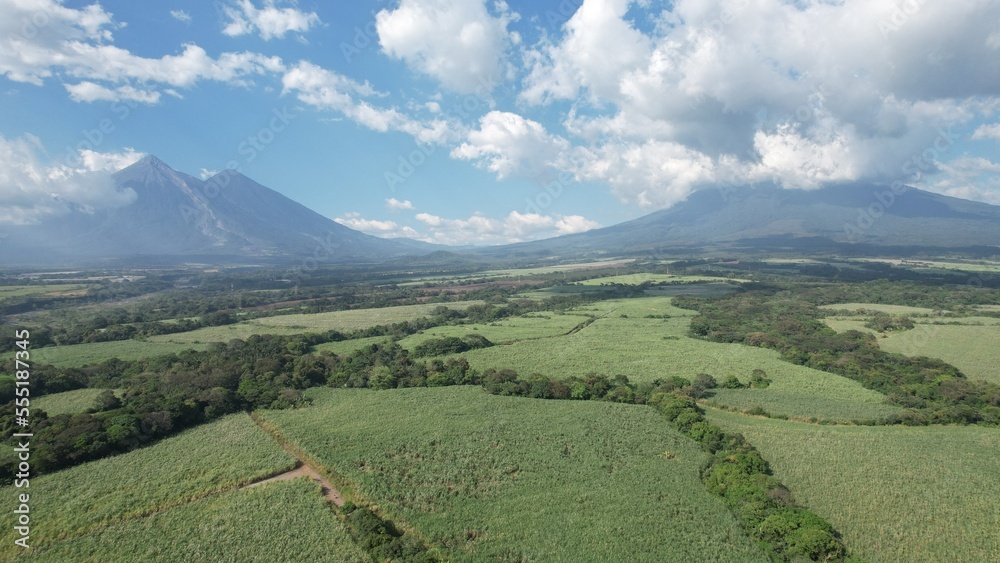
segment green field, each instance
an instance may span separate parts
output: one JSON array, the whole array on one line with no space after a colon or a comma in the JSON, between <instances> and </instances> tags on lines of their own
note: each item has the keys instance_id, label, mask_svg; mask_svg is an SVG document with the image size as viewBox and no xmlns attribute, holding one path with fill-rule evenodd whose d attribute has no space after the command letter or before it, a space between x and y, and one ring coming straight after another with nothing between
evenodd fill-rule
<instances>
[{"instance_id":1,"label":"green field","mask_svg":"<svg viewBox=\"0 0 1000 563\"><path fill-rule=\"evenodd\" d=\"M1000 272L1000 263L987 261L976 263L947 261L925 260L885 259L860 259L869 261L888 263L913 269L926 269L955 270L967 272Z\"/></svg>"},{"instance_id":2,"label":"green field","mask_svg":"<svg viewBox=\"0 0 1000 563\"><path fill-rule=\"evenodd\" d=\"M46 561L156 561L185 563L193 561L258 561L363 562L371 560L352 540L321 494L318 485L304 478L286 482L277 482L250 489L236 490L199 500L142 518L115 524L83 536L56 543L33 554L35 559Z\"/></svg>"},{"instance_id":3,"label":"green field","mask_svg":"<svg viewBox=\"0 0 1000 563\"><path fill-rule=\"evenodd\" d=\"M308 393L316 401L310 407L288 411L264 411L266 419L332 473L353 484L353 491L376 505L395 522L405 521L450 561L620 561L625 553L631 561L765 561L765 555L745 536L723 504L705 490L696 473L707 457L698 446L669 427L651 407L587 401L549 401L494 396L472 386L382 391L317 388Z\"/></svg>"},{"instance_id":4,"label":"green field","mask_svg":"<svg viewBox=\"0 0 1000 563\"><path fill-rule=\"evenodd\" d=\"M289 469L295 465L294 459L285 452L245 414L236 414L190 430L147 447L117 456L109 457L30 479L32 546L49 545L56 541L90 533L114 524L183 504L215 492L224 491ZM16 532L5 526L0 533L0 560L21 549L12 543ZM0 488L0 498L13 499L19 490L10 486Z\"/></svg>"},{"instance_id":5,"label":"green field","mask_svg":"<svg viewBox=\"0 0 1000 563\"><path fill-rule=\"evenodd\" d=\"M885 427L827 426L754 418L710 409L708 419L728 430L743 433L770 463L776 476L794 492L795 498L829 520L843 534L846 545L856 555L873 562L892 561L1000 561L1000 465L996 462L1000 444L1000 433L996 429L973 426Z\"/></svg>"},{"instance_id":6,"label":"green field","mask_svg":"<svg viewBox=\"0 0 1000 563\"><path fill-rule=\"evenodd\" d=\"M206 344L151 341L126 340L122 341L103 342L39 348L31 350L31 359L38 364L49 364L60 367L80 367L100 363L112 358L118 358L124 360L136 360L170 354L176 354L190 349L207 350Z\"/></svg>"},{"instance_id":7,"label":"green field","mask_svg":"<svg viewBox=\"0 0 1000 563\"><path fill-rule=\"evenodd\" d=\"M355 339L333 342L322 343L313 347L313 352L317 353L324 352L329 352L338 355L347 355L359 349L375 344L388 342L390 339L385 336L377 336L373 337Z\"/></svg>"},{"instance_id":8,"label":"green field","mask_svg":"<svg viewBox=\"0 0 1000 563\"><path fill-rule=\"evenodd\" d=\"M969 378L1000 383L1000 319L992 317L950 317L933 316L915 319L916 325L913 329L880 335L878 339L879 346L886 351L909 356L926 356L940 359L957 367ZM823 321L836 331L855 330L877 334L877 332L864 326L865 319L854 317L828 317Z\"/></svg>"},{"instance_id":9,"label":"green field","mask_svg":"<svg viewBox=\"0 0 1000 563\"><path fill-rule=\"evenodd\" d=\"M746 384L754 369L762 369L773 382L766 390L753 393L723 393L715 400L745 409L759 406L771 413L804 418L816 417L843 420L854 418L881 418L896 408L883 404L886 397L846 378L782 361L777 351L737 344L714 343L687 337L687 328L694 312L673 307L669 298L637 298L605 301L582 307L577 312L601 317L585 328L569 335L521 341L513 344L475 350L461 354L475 369L512 368L523 376L537 373L558 378L595 374L611 376L622 374L634 382L645 382L676 375L690 379L704 371L720 381L733 374ZM645 318L652 315L669 318ZM820 399L813 404L810 397Z\"/></svg>"},{"instance_id":10,"label":"green field","mask_svg":"<svg viewBox=\"0 0 1000 563\"><path fill-rule=\"evenodd\" d=\"M480 301L459 301L461 302L440 303L339 311L324 313L283 315L252 320L231 325L207 327L187 332L150 337L150 342L193 343L224 342L234 339L245 339L255 334L270 334L285 335L327 331L331 330L350 331L368 328L379 325L398 323L414 320L427 316L436 308L442 305L455 310L462 310Z\"/></svg>"},{"instance_id":11,"label":"green field","mask_svg":"<svg viewBox=\"0 0 1000 563\"><path fill-rule=\"evenodd\" d=\"M45 412L50 416L61 414L72 414L81 413L95 406L97 397L103 393L105 389L96 389L87 388L46 395L33 400L32 406Z\"/></svg>"},{"instance_id":12,"label":"green field","mask_svg":"<svg viewBox=\"0 0 1000 563\"><path fill-rule=\"evenodd\" d=\"M452 325L435 327L403 339L400 343L403 347L411 350L416 346L432 338L453 337L460 337L472 334L483 336L495 344L556 336L567 333L575 327L589 320L588 316L547 312L510 318L487 324Z\"/></svg>"},{"instance_id":13,"label":"green field","mask_svg":"<svg viewBox=\"0 0 1000 563\"><path fill-rule=\"evenodd\" d=\"M836 311L846 310L855 313L862 311L876 311L894 315L930 315L934 314L934 310L929 308L895 305L867 303L843 303L839 304L823 305L818 308Z\"/></svg>"},{"instance_id":14,"label":"green field","mask_svg":"<svg viewBox=\"0 0 1000 563\"><path fill-rule=\"evenodd\" d=\"M876 401L866 402L855 399L846 399L824 396L823 392L800 392L790 389L778 390L773 383L770 387L763 389L715 389L707 400L712 403L742 410L751 410L758 407L773 415L783 415L799 419L815 419L823 421L843 422L861 420L869 420L878 421L901 411L901 407ZM880 394L876 399L885 400Z\"/></svg>"},{"instance_id":15,"label":"green field","mask_svg":"<svg viewBox=\"0 0 1000 563\"><path fill-rule=\"evenodd\" d=\"M91 286L86 284L47 284L45 285L26 285L0 286L0 301L10 298L37 295L64 296L77 293L81 293Z\"/></svg>"},{"instance_id":16,"label":"green field","mask_svg":"<svg viewBox=\"0 0 1000 563\"><path fill-rule=\"evenodd\" d=\"M639 285L643 283L671 283L682 284L704 282L735 281L744 281L742 280L729 280L720 277L644 273L634 273L590 279L576 283L583 285L606 285L610 284L633 285Z\"/></svg>"},{"instance_id":17,"label":"green field","mask_svg":"<svg viewBox=\"0 0 1000 563\"><path fill-rule=\"evenodd\" d=\"M880 347L887 351L912 356L927 356L941 359L957 367L970 379L978 379L1000 384L1000 326L944 325L918 324L914 329L891 334L879 340Z\"/></svg>"}]
</instances>

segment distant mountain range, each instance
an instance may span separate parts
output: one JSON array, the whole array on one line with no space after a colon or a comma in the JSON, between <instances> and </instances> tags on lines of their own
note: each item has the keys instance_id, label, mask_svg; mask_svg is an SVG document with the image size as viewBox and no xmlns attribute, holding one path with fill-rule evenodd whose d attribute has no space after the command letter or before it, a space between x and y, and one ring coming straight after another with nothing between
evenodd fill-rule
<instances>
[{"instance_id":1,"label":"distant mountain range","mask_svg":"<svg viewBox=\"0 0 1000 563\"><path fill-rule=\"evenodd\" d=\"M895 188L869 184L845 184L812 191L783 189L769 185L726 190L703 189L673 207L613 226L539 241L467 250L402 239L383 239L351 230L230 169L204 181L174 170L154 156L148 156L113 175L118 188L135 190L136 200L122 207L90 213L75 211L33 226L0 226L3 243L0 265L73 266L94 265L121 266L187 262L224 263L286 263L314 259L319 263L370 263L423 255L421 262L464 262L478 258L543 258L656 253L824 251L855 252L962 249L982 254L1000 253L1000 206L968 201L905 187Z\"/></svg>"},{"instance_id":2,"label":"distant mountain range","mask_svg":"<svg viewBox=\"0 0 1000 563\"><path fill-rule=\"evenodd\" d=\"M510 256L525 256L619 254L654 252L693 252L715 249L732 252L830 251L851 252L961 250L990 255L1000 254L1000 206L954 198L909 187L857 183L830 186L817 190L790 190L769 185L734 189L702 189L673 207L613 226L550 239L491 248L487 254Z\"/></svg>"},{"instance_id":3,"label":"distant mountain range","mask_svg":"<svg viewBox=\"0 0 1000 563\"><path fill-rule=\"evenodd\" d=\"M382 239L350 229L305 207L233 170L228 170L204 180L176 171L154 156L147 156L113 175L118 189L133 189L138 196L132 203L119 208L88 213L77 211L35 225L7 228L3 263L50 265L154 263L158 261L177 262L285 262L312 258L324 263L365 262L416 254L426 254L442 247L406 239Z\"/></svg>"}]
</instances>

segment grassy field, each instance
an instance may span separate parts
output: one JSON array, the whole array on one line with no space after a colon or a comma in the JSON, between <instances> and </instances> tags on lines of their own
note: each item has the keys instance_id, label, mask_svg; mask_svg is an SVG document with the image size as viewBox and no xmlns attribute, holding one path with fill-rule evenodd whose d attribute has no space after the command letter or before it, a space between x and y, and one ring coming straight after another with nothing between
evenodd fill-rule
<instances>
[{"instance_id":1,"label":"grassy field","mask_svg":"<svg viewBox=\"0 0 1000 563\"><path fill-rule=\"evenodd\" d=\"M10 298L32 295L65 296L84 293L91 286L86 284L48 284L44 285L26 285L0 286L0 301Z\"/></svg>"},{"instance_id":2,"label":"grassy field","mask_svg":"<svg viewBox=\"0 0 1000 563\"><path fill-rule=\"evenodd\" d=\"M996 462L996 452L1000 450L1000 431L975 426L883 427L825 426L756 418L709 410L709 420L727 429L743 433L771 464L776 476L789 486L798 500L829 520L842 534L851 552L870 561L1000 561L1000 466Z\"/></svg>"},{"instance_id":3,"label":"grassy field","mask_svg":"<svg viewBox=\"0 0 1000 563\"><path fill-rule=\"evenodd\" d=\"M887 351L912 356L927 356L941 359L957 367L969 378L989 381L1000 384L1000 326L946 325L918 324L914 329L891 334L879 340L880 347Z\"/></svg>"},{"instance_id":4,"label":"grassy field","mask_svg":"<svg viewBox=\"0 0 1000 563\"><path fill-rule=\"evenodd\" d=\"M1000 263L996 262L986 261L975 263L963 262L923 260L887 259L859 259L875 262L880 262L893 264L899 266L904 266L911 269L925 269L927 268L945 270L956 270L968 272L1000 272Z\"/></svg>"},{"instance_id":5,"label":"grassy field","mask_svg":"<svg viewBox=\"0 0 1000 563\"><path fill-rule=\"evenodd\" d=\"M221 491L287 470L294 466L294 459L283 451L272 438L258 428L246 414L236 414L196 428L142 449L80 465L54 473L33 478L30 483L33 546L45 546L58 540L84 535L117 523L183 504L211 493ZM0 560L20 549L13 542L15 532L8 526L0 530ZM0 487L0 498L15 498L15 487Z\"/></svg>"},{"instance_id":6,"label":"grassy field","mask_svg":"<svg viewBox=\"0 0 1000 563\"><path fill-rule=\"evenodd\" d=\"M664 274L642 273L636 273L632 274L625 274L618 276L611 276L591 279L583 281L577 283L581 285L601 285L610 284L633 285L639 285L643 283L676 283L681 284L703 282L736 281L718 277L710 276L697 276Z\"/></svg>"},{"instance_id":7,"label":"grassy field","mask_svg":"<svg viewBox=\"0 0 1000 563\"><path fill-rule=\"evenodd\" d=\"M390 338L383 336L377 336L373 337L363 338L334 342L330 342L319 344L313 347L313 352L318 353L326 351L338 355L347 355L359 349L378 343L388 342Z\"/></svg>"},{"instance_id":8,"label":"grassy field","mask_svg":"<svg viewBox=\"0 0 1000 563\"><path fill-rule=\"evenodd\" d=\"M601 402L546 401L489 395L473 386L382 391L338 389L310 389L313 406L291 411L264 411L266 419L332 472L355 484L354 491L375 504L392 519L405 521L451 561L619 561L625 553L632 561L760 561L765 555L742 533L728 510L701 485L696 472L706 455L691 441L671 429L652 408Z\"/></svg>"},{"instance_id":9,"label":"grassy field","mask_svg":"<svg viewBox=\"0 0 1000 563\"><path fill-rule=\"evenodd\" d=\"M497 344L502 343L556 336L567 333L575 327L589 320L588 316L568 314L538 313L506 319L492 323L445 326L435 327L403 339L400 343L403 347L411 350L416 346L432 338L459 337L474 334L482 336Z\"/></svg>"},{"instance_id":10,"label":"grassy field","mask_svg":"<svg viewBox=\"0 0 1000 563\"><path fill-rule=\"evenodd\" d=\"M329 312L325 313L284 315L262 318L225 326L206 327L187 332L150 337L151 342L192 343L223 342L238 338L243 339L255 334L275 334L282 335L321 332L332 330L349 331L367 328L379 325L396 323L414 320L428 315L437 307L443 305L452 309L461 310L480 301L462 301L443 304L439 303Z\"/></svg>"},{"instance_id":11,"label":"grassy field","mask_svg":"<svg viewBox=\"0 0 1000 563\"><path fill-rule=\"evenodd\" d=\"M989 317L933 317L917 318L915 328L905 331L891 332L878 338L879 346L885 351L911 356L925 356L941 359L959 368L968 378L1000 383L1000 319ZM874 330L864 326L865 320L854 317L829 317L823 321L836 331L855 330L877 334Z\"/></svg>"},{"instance_id":12,"label":"grassy field","mask_svg":"<svg viewBox=\"0 0 1000 563\"><path fill-rule=\"evenodd\" d=\"M883 405L885 397L849 379L782 361L776 351L736 344L719 344L691 338L686 335L692 312L671 306L669 298L635 298L600 302L580 308L577 312L601 317L585 328L570 335L521 341L513 344L477 350L462 354L475 369L512 368L524 376L536 373L557 377L583 376L592 373L611 376L621 374L638 383L676 375L690 379L702 372L712 375L720 382L731 374L746 383L754 369L762 369L773 382L767 389L752 393L722 393L715 400L742 408L761 407L773 414L807 418L813 417L840 420L855 418L879 418L896 408ZM650 315L669 318L644 318Z\"/></svg>"},{"instance_id":13,"label":"grassy field","mask_svg":"<svg viewBox=\"0 0 1000 563\"><path fill-rule=\"evenodd\" d=\"M716 389L708 399L711 403L744 410L760 408L770 414L779 414L800 419L813 419L838 422L862 420L878 420L901 411L900 407L875 401L865 402L855 398L847 399L825 396L820 392L800 392L790 389L775 389L773 385L764 389ZM882 400L882 395L876 398Z\"/></svg>"},{"instance_id":14,"label":"grassy field","mask_svg":"<svg viewBox=\"0 0 1000 563\"><path fill-rule=\"evenodd\" d=\"M207 349L207 344L187 343L177 343L154 341L125 340L40 348L31 350L31 359L38 364L49 364L60 367L79 367L99 363L112 358L118 358L124 360L135 360L169 354L176 354L190 349L201 350Z\"/></svg>"},{"instance_id":15,"label":"grassy field","mask_svg":"<svg viewBox=\"0 0 1000 563\"><path fill-rule=\"evenodd\" d=\"M153 561L187 563L193 561L268 561L363 562L371 560L352 540L321 494L317 484L303 479L271 483L257 488L237 490L202 499L146 517L112 525L87 535L59 542L32 554L29 558L44 561Z\"/></svg>"},{"instance_id":16,"label":"grassy field","mask_svg":"<svg viewBox=\"0 0 1000 563\"><path fill-rule=\"evenodd\" d=\"M932 315L935 310L928 308L907 306L866 303L844 303L819 306L823 309L836 311L847 310L852 312L856 312L860 310L871 311L878 311L893 315Z\"/></svg>"},{"instance_id":17,"label":"grassy field","mask_svg":"<svg viewBox=\"0 0 1000 563\"><path fill-rule=\"evenodd\" d=\"M32 401L32 406L45 412L50 416L61 414L72 414L81 413L95 406L96 398L106 390L100 389L91 389L87 388L42 396Z\"/></svg>"}]
</instances>

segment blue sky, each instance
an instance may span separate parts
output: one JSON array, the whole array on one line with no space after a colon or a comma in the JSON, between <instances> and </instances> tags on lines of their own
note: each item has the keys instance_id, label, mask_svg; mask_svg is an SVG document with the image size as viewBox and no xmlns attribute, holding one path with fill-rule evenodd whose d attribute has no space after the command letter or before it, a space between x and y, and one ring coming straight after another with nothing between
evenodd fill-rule
<instances>
[{"instance_id":1,"label":"blue sky","mask_svg":"<svg viewBox=\"0 0 1000 563\"><path fill-rule=\"evenodd\" d=\"M109 183L107 174L145 154L155 154L176 169L198 176L231 167L341 223L380 236L405 236L449 244L492 244L534 239L610 225L676 204L695 190L773 182L789 189L818 189L849 181L902 182L942 193L1000 205L1000 4L992 1L774 0L564 0L560 1L404 0L323 3L314 1L220 0L213 2L76 2L0 0L0 222L26 223L67 212L69 202L90 209L128 203Z\"/></svg>"}]
</instances>

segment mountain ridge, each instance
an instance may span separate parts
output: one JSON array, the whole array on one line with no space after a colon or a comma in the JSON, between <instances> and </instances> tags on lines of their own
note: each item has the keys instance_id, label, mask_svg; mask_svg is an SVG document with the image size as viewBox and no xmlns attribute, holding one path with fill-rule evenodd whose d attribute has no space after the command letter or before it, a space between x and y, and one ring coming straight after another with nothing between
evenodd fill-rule
<instances>
[{"instance_id":1,"label":"mountain ridge","mask_svg":"<svg viewBox=\"0 0 1000 563\"><path fill-rule=\"evenodd\" d=\"M7 229L8 243L4 263L18 265L77 264L127 260L142 262L172 258L182 260L186 258L208 259L282 261L309 260L328 263L368 262L430 252L440 247L428 243L382 239L356 231L327 218L234 170L226 170L204 180L175 170L154 155L148 155L129 166L112 174L117 190L132 190L137 197L128 205L86 213L78 210L31 225Z\"/></svg>"},{"instance_id":2,"label":"mountain ridge","mask_svg":"<svg viewBox=\"0 0 1000 563\"><path fill-rule=\"evenodd\" d=\"M668 247L673 251L693 251L710 247L737 250L769 250L817 248L861 249L875 247L896 248L917 247L947 249L1000 246L1000 206L955 198L900 185L871 184L858 182L835 185L816 190L786 189L770 184L734 189L705 189L695 192L680 204L625 222L581 233L493 248L483 253L493 256L509 255L608 254L653 251Z\"/></svg>"}]
</instances>

